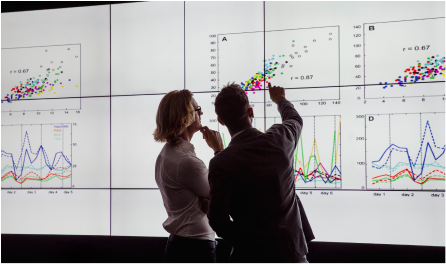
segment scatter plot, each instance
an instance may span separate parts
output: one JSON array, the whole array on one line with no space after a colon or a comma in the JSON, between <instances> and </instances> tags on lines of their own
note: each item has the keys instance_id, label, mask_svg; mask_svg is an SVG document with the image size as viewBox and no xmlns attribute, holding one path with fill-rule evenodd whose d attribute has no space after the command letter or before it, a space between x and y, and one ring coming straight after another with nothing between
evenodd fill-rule
<instances>
[{"instance_id":1,"label":"scatter plot","mask_svg":"<svg viewBox=\"0 0 446 264\"><path fill-rule=\"evenodd\" d=\"M80 45L62 45L60 46L28 47L22 48L2 48L2 79L1 83L2 99L2 111L43 110L58 109L48 101L42 102L40 107L35 99L74 98L79 98L81 94L80 81L80 56L81 54ZM80 109L80 99L76 100L67 100L62 109ZM33 101L33 103L25 105L22 101Z\"/></svg>"},{"instance_id":2,"label":"scatter plot","mask_svg":"<svg viewBox=\"0 0 446 264\"><path fill-rule=\"evenodd\" d=\"M445 66L445 33L444 18L414 20L364 24L364 70L365 98L379 98L425 96L444 96ZM407 29L416 34L404 34ZM437 83L443 83L443 85L434 85Z\"/></svg>"},{"instance_id":3,"label":"scatter plot","mask_svg":"<svg viewBox=\"0 0 446 264\"><path fill-rule=\"evenodd\" d=\"M270 31L265 32L265 40L263 32L257 32L233 34L224 34L218 35L218 47L219 85L220 89L229 82L234 81L242 86L248 95L263 90L268 83L290 89L314 88L306 90L295 96L301 100L339 99L339 45L338 26L317 28Z\"/></svg>"},{"instance_id":4,"label":"scatter plot","mask_svg":"<svg viewBox=\"0 0 446 264\"><path fill-rule=\"evenodd\" d=\"M444 65L445 61L445 57L439 58L439 55L428 57L426 62L422 64L418 59L417 66L411 66L405 69L403 76L399 76L394 81L398 83L399 86L404 87L404 84L411 84L415 83L419 81L424 81L429 79L434 80L441 76L445 76L445 70ZM384 89L388 88L387 82L385 82L383 88ZM381 81L380 84L384 84ZM390 87L394 87L391 84Z\"/></svg>"}]
</instances>

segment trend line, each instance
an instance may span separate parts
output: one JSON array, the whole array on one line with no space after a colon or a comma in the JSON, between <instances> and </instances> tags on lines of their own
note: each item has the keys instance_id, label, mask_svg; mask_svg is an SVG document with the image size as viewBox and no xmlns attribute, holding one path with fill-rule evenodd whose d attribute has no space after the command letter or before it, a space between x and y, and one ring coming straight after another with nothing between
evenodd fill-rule
<instances>
[{"instance_id":1,"label":"trend line","mask_svg":"<svg viewBox=\"0 0 446 264\"><path fill-rule=\"evenodd\" d=\"M407 148L398 146L392 143L384 152L378 160L372 162L372 168L379 169L388 169L392 171L396 170L399 167L404 166L407 167L392 176L388 174L379 175L372 178L373 184L384 182L395 181L403 178L410 177L412 181L419 184L423 184L431 180L438 180L445 181L445 174L444 172L445 166L438 163L438 160L445 154L446 144L442 147L437 146L431 128L429 121L427 121L425 126L423 135L419 150L415 160L412 159ZM404 153L408 162L399 162L393 167L387 165L394 151ZM428 173L424 177L423 174L425 168L431 166L443 169L443 171L436 169ZM435 161L431 163L426 163L427 154L432 155ZM429 130L430 138L426 139L426 132ZM424 149L424 157L421 162L422 150ZM416 173L415 171L419 166L420 172ZM432 143L427 140L431 139Z\"/></svg>"},{"instance_id":2,"label":"trend line","mask_svg":"<svg viewBox=\"0 0 446 264\"><path fill-rule=\"evenodd\" d=\"M339 119L339 126L338 131L334 130L333 145L331 161L331 167L328 172L321 162L318 148L316 139L313 140L313 142L309 160L306 164L305 162L303 150L303 136L300 137L300 149L302 156L302 163L298 158L299 144L297 144L296 152L295 157L295 169L298 162L301 168L297 169L296 168L295 181L302 181L306 183L314 181L318 179L322 180L325 183L333 183L341 181L341 172L337 165L337 158L339 145L340 141L339 142L340 131L341 119ZM312 158L317 165L316 169L310 171L310 166ZM333 165L333 160L334 162L334 168Z\"/></svg>"},{"instance_id":3,"label":"trend line","mask_svg":"<svg viewBox=\"0 0 446 264\"><path fill-rule=\"evenodd\" d=\"M12 153L8 153L2 150L2 157L10 158L10 165L6 165L2 170L2 176L1 180L3 181L9 178L13 178L16 182L21 184L27 180L34 180L47 181L55 177L61 179L65 179L71 177L71 163L67 156L66 156L61 152L57 152L54 156L53 160L51 163L45 150L42 145L38 148L37 152L33 152L27 131L26 130L21 149L21 154L16 164ZM37 169L32 165L38 158L41 154L46 166ZM33 171L42 171L46 167L50 170L45 177L40 177L39 174ZM64 160L67 162L67 166L63 167L64 166L57 167L59 163ZM25 169L31 169L31 172L24 174ZM29 160L30 166L25 166L25 161ZM69 171L70 175L63 175ZM25 142L28 145L25 147ZM6 170L7 172L3 174Z\"/></svg>"},{"instance_id":4,"label":"trend line","mask_svg":"<svg viewBox=\"0 0 446 264\"><path fill-rule=\"evenodd\" d=\"M224 148L226 148L225 140L224 135L224 133L222 133L223 140Z\"/></svg>"}]
</instances>

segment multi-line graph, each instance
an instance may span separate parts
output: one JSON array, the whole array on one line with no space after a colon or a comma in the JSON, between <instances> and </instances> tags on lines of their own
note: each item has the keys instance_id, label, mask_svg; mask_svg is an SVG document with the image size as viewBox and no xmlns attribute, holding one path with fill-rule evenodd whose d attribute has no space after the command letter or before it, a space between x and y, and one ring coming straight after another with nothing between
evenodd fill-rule
<instances>
[{"instance_id":1,"label":"multi-line graph","mask_svg":"<svg viewBox=\"0 0 446 264\"><path fill-rule=\"evenodd\" d=\"M444 96L445 68L445 17L432 18L371 23L365 23L363 27L364 39L364 98L389 98L435 96ZM415 34L405 33L408 29Z\"/></svg>"},{"instance_id":2,"label":"multi-line graph","mask_svg":"<svg viewBox=\"0 0 446 264\"><path fill-rule=\"evenodd\" d=\"M312 117L302 117L306 128L302 133L297 146L294 158L295 168L295 182L296 188L342 188L341 165L341 151L340 147L341 123L341 116L314 116Z\"/></svg>"},{"instance_id":3,"label":"multi-line graph","mask_svg":"<svg viewBox=\"0 0 446 264\"><path fill-rule=\"evenodd\" d=\"M222 34L218 34L218 85L220 89L229 82L235 81L242 86L248 95L254 94L270 82L288 89L295 89L296 97L304 100L339 99L340 72L339 67L339 26L330 26L328 27L321 27L253 32ZM319 89L325 89L322 93Z\"/></svg>"},{"instance_id":4,"label":"multi-line graph","mask_svg":"<svg viewBox=\"0 0 446 264\"><path fill-rule=\"evenodd\" d=\"M61 188L70 188L72 176L72 128L71 124L62 124L57 124L10 125L2 125L2 188Z\"/></svg>"},{"instance_id":5,"label":"multi-line graph","mask_svg":"<svg viewBox=\"0 0 446 264\"><path fill-rule=\"evenodd\" d=\"M72 45L44 46L34 47L8 48L2 48L2 70L1 91L2 111L44 110L69 109L80 109L81 83L80 84L81 73L81 51L80 44L74 44ZM56 98L80 98L64 101L62 109L56 100L51 100L39 103L36 99L53 99ZM25 101L33 103L22 103Z\"/></svg>"},{"instance_id":6,"label":"multi-line graph","mask_svg":"<svg viewBox=\"0 0 446 264\"><path fill-rule=\"evenodd\" d=\"M330 115L328 116L302 116L304 127L302 131L293 156L294 170L294 179L296 188L322 188L326 189L337 188L342 188L341 150L341 116L337 115ZM274 124L281 123L281 117L266 117L267 128Z\"/></svg>"},{"instance_id":7,"label":"multi-line graph","mask_svg":"<svg viewBox=\"0 0 446 264\"><path fill-rule=\"evenodd\" d=\"M420 113L416 114L398 114L376 115L366 115L366 164L367 189L392 189L415 190L445 190L445 146L444 113Z\"/></svg>"}]
</instances>

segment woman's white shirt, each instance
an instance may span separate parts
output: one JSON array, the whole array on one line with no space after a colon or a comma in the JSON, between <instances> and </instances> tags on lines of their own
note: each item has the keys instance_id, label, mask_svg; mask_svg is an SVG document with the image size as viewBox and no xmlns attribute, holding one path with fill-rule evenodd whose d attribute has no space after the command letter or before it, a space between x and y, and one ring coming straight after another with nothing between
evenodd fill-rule
<instances>
[{"instance_id":1,"label":"woman's white shirt","mask_svg":"<svg viewBox=\"0 0 446 264\"><path fill-rule=\"evenodd\" d=\"M197 157L194 151L194 145L182 139L181 142L176 144L166 143L159 155L156 162L155 173L156 182L161 192L164 205L168 215L167 219L163 224L164 229L171 234L190 238L206 240L215 240L215 233L210 226L206 215L202 210L202 197L210 198L210 189L208 179L208 170L202 160Z\"/></svg>"}]
</instances>

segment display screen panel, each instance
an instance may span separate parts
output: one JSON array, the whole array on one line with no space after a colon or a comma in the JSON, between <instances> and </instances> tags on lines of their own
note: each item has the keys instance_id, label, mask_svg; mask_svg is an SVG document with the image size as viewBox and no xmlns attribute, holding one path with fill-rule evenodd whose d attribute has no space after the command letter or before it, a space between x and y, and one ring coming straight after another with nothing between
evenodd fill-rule
<instances>
[{"instance_id":1,"label":"display screen panel","mask_svg":"<svg viewBox=\"0 0 446 264\"><path fill-rule=\"evenodd\" d=\"M323 2L144 2L2 14L2 233L9 234L62 234L163 237L170 235L161 226L167 217L160 191L155 180L155 162L165 143L155 142L156 115L160 101L169 91L189 89L202 110L201 124L221 133L225 149L231 143L231 136L227 128L218 122L214 104L216 96L225 85L235 82L243 88L254 111L252 126L262 132L282 121L277 105L271 101L267 89L268 83L284 87L286 96L303 118L303 129L293 159L295 189L304 206L317 241L334 242L439 246L445 246L445 32L444 2ZM207 167L214 154L198 132L191 139L196 155ZM46 221L52 224L25 227L21 221L30 217ZM50 25L54 35L41 32Z\"/></svg>"}]
</instances>

